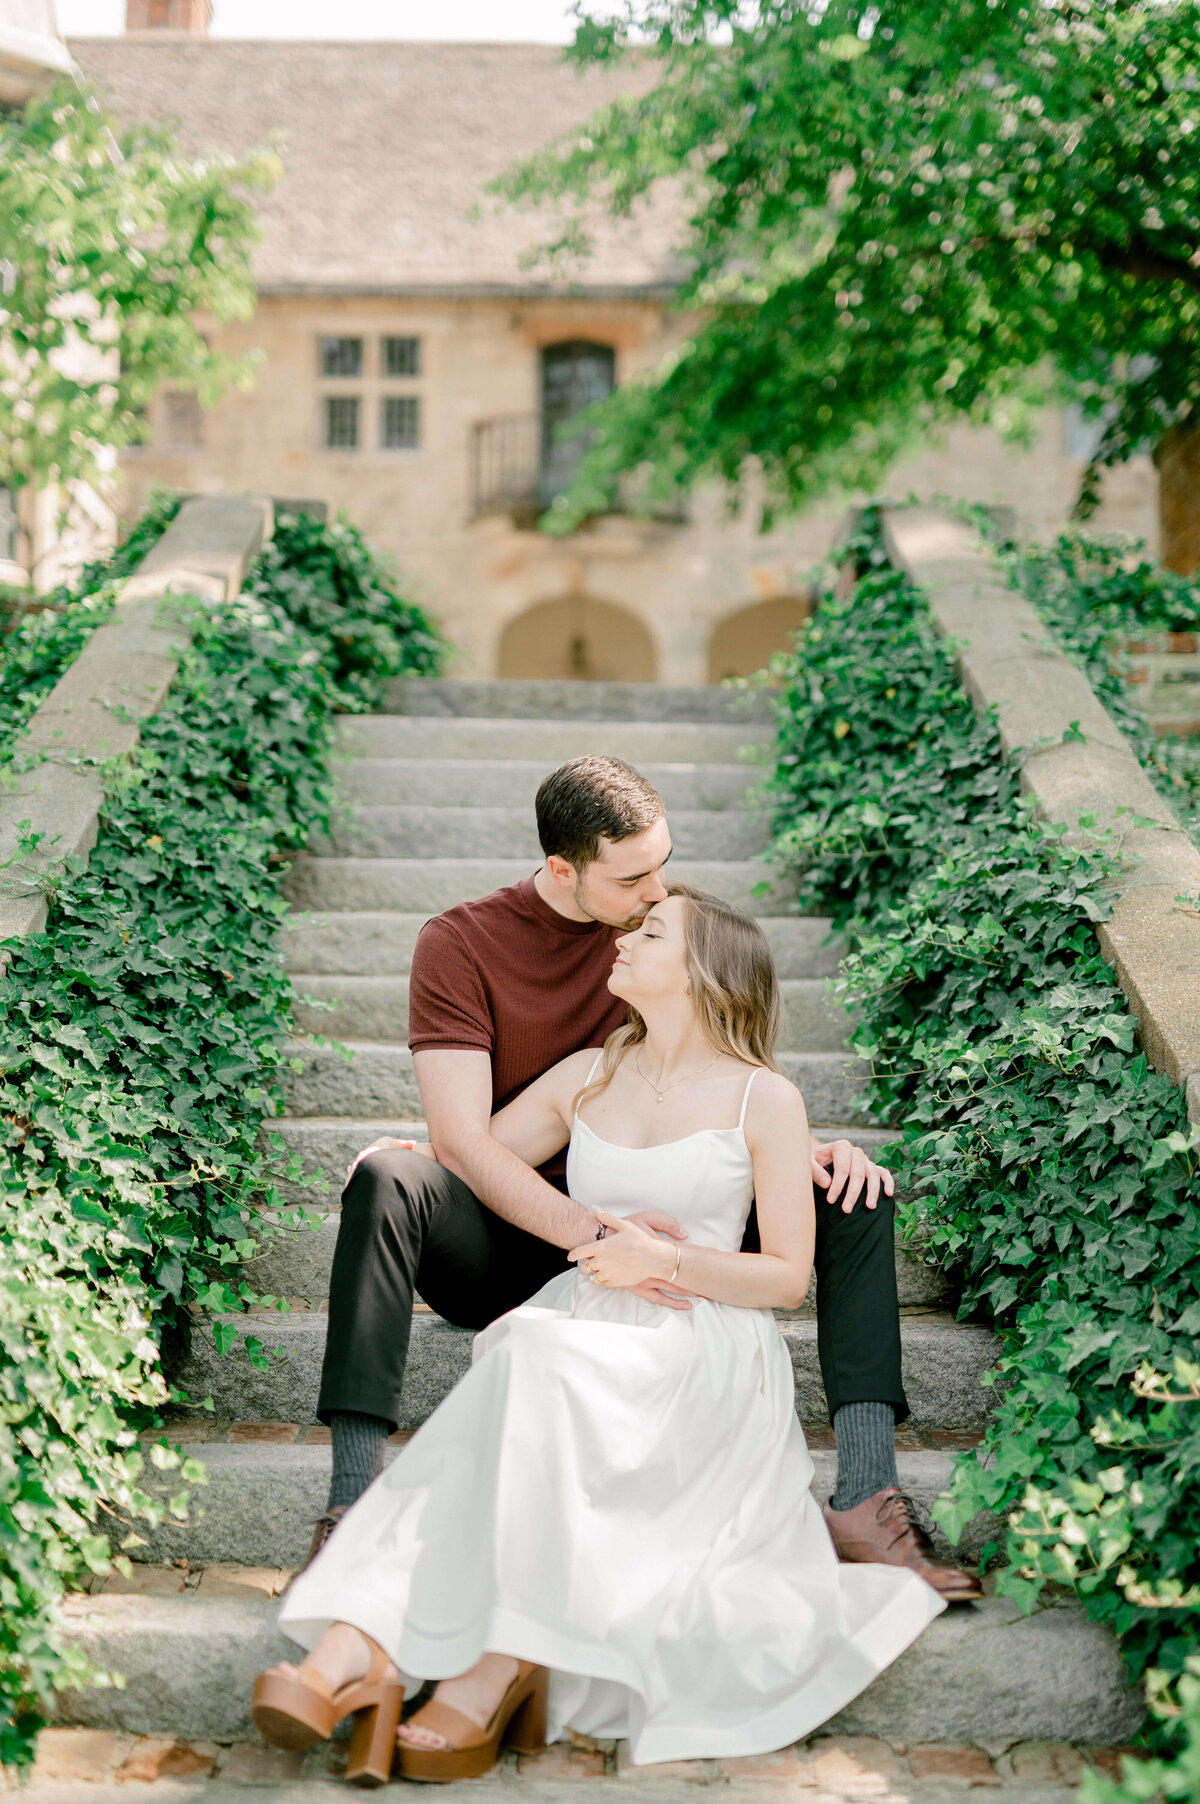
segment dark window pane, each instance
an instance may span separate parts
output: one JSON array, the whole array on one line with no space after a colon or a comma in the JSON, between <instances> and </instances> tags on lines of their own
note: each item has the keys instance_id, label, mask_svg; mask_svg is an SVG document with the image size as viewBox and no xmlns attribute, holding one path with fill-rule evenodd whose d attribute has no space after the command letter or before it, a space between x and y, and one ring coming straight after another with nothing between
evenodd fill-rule
<instances>
[{"instance_id":1,"label":"dark window pane","mask_svg":"<svg viewBox=\"0 0 1200 1804\"><path fill-rule=\"evenodd\" d=\"M168 391L162 396L161 411L161 447L166 452L185 453L203 448L203 415L194 391Z\"/></svg>"},{"instance_id":2,"label":"dark window pane","mask_svg":"<svg viewBox=\"0 0 1200 1804\"><path fill-rule=\"evenodd\" d=\"M415 337L400 337L391 336L383 338L383 374L388 377L416 377L420 375L420 339Z\"/></svg>"},{"instance_id":3,"label":"dark window pane","mask_svg":"<svg viewBox=\"0 0 1200 1804\"><path fill-rule=\"evenodd\" d=\"M565 490L572 481L587 444L587 434L559 443L555 430L584 408L605 398L615 384L615 355L612 347L577 340L546 347L542 352L542 453L541 492L543 503Z\"/></svg>"},{"instance_id":4,"label":"dark window pane","mask_svg":"<svg viewBox=\"0 0 1200 1804\"><path fill-rule=\"evenodd\" d=\"M327 449L353 449L359 446L360 401L358 397L330 396L324 398L324 443Z\"/></svg>"},{"instance_id":5,"label":"dark window pane","mask_svg":"<svg viewBox=\"0 0 1200 1804\"><path fill-rule=\"evenodd\" d=\"M386 449L411 449L419 447L419 399L414 396L389 396L384 398L382 417L382 446Z\"/></svg>"},{"instance_id":6,"label":"dark window pane","mask_svg":"<svg viewBox=\"0 0 1200 1804\"><path fill-rule=\"evenodd\" d=\"M363 339L356 337L322 336L319 341L319 362L321 375L327 377L358 377L362 374L363 360Z\"/></svg>"}]
</instances>

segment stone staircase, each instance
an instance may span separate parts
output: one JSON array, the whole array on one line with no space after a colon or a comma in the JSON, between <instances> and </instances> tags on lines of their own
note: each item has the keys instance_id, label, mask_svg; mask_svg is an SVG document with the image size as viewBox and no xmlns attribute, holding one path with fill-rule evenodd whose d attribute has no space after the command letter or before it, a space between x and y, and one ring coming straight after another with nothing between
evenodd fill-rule
<instances>
[{"instance_id":1,"label":"stone staircase","mask_svg":"<svg viewBox=\"0 0 1200 1804\"><path fill-rule=\"evenodd\" d=\"M527 875L540 860L531 812L536 783L558 762L589 751L612 752L639 766L664 795L676 850L670 872L756 912L773 946L786 1002L781 1066L803 1092L818 1138L845 1133L874 1148L887 1136L864 1122L857 1065L846 1049L846 1020L825 989L838 954L825 921L792 913L787 884L756 858L768 843L765 820L747 800L772 737L769 706L762 698L717 690L624 685L416 682L394 684L382 712L342 723L341 814L332 834L293 866L288 891L296 910L285 952L301 996L286 1117L268 1125L303 1162L332 1178L317 1228L276 1239L250 1269L256 1290L289 1299L291 1314L266 1313L253 1324L271 1357L262 1369L241 1353L222 1360L204 1326L172 1375L188 1397L213 1401L171 1431L205 1461L208 1487L193 1492L192 1519L147 1532L132 1579L111 1579L67 1607L77 1636L96 1660L125 1674L126 1689L67 1694L68 1721L138 1735L246 1739L252 1675L288 1650L274 1630L271 1598L303 1555L328 1485L328 1433L314 1422L341 1177L351 1156L380 1134L424 1137L406 1034L408 973L415 936L428 915ZM950 1611L833 1725L842 1734L991 1745L1037 1740L1114 1743L1128 1736L1140 1715L1107 1635L1066 1606L1021 1621L1003 1600ZM897 1258L911 1422L899 1433L901 1482L927 1506L945 1485L954 1451L977 1441L991 1395L980 1383L996 1354L989 1332L954 1321L935 1275L904 1255ZM400 1439L428 1416L468 1364L471 1337L421 1307L415 1320ZM816 1354L816 1321L809 1307L779 1319L796 1371L798 1409L810 1433L822 1496L833 1486L833 1454ZM352 1057L316 1038L336 1033Z\"/></svg>"}]
</instances>

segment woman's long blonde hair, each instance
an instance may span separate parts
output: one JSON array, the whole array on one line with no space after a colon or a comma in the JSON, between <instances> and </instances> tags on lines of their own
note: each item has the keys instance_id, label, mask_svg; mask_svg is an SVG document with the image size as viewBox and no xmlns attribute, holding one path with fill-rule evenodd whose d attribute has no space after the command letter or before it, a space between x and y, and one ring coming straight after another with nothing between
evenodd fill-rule
<instances>
[{"instance_id":1,"label":"woman's long blonde hair","mask_svg":"<svg viewBox=\"0 0 1200 1804\"><path fill-rule=\"evenodd\" d=\"M781 1008L777 978L769 945L757 920L725 901L679 882L668 887L668 895L684 900L685 963L693 1007L705 1038L716 1053L729 1055L748 1064L779 1071L773 1052L780 1028ZM631 1005L627 1022L606 1039L600 1072L574 1097L573 1114L583 1101L607 1087L623 1056L646 1040L646 1023Z\"/></svg>"}]
</instances>

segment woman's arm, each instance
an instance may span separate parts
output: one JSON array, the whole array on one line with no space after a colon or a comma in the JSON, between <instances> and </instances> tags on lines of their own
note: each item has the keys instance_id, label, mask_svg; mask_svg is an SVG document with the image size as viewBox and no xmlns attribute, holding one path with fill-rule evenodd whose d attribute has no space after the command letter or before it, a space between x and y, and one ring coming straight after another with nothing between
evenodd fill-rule
<instances>
[{"instance_id":1,"label":"woman's arm","mask_svg":"<svg viewBox=\"0 0 1200 1804\"><path fill-rule=\"evenodd\" d=\"M573 1098L586 1084L588 1074L597 1056L595 1048L570 1055L533 1082L503 1109L491 1116L489 1133L531 1167L537 1168L566 1145L570 1137Z\"/></svg>"},{"instance_id":2,"label":"woman's arm","mask_svg":"<svg viewBox=\"0 0 1200 1804\"><path fill-rule=\"evenodd\" d=\"M761 1252L756 1254L726 1252L699 1246L664 1243L627 1220L598 1212L598 1219L610 1229L606 1238L571 1250L569 1259L585 1261L604 1285L629 1289L644 1281L672 1282L694 1296L750 1308L799 1308L808 1292L816 1237L807 1115L799 1092L781 1075L764 1071L754 1080L747 1111L746 1138L752 1156Z\"/></svg>"}]
</instances>

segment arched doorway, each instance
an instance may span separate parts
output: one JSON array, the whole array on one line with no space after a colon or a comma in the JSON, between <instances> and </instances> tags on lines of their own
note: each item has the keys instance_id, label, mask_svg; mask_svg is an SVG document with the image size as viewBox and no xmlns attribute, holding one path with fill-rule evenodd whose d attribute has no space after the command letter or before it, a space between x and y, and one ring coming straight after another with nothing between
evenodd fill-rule
<instances>
[{"instance_id":1,"label":"arched doorway","mask_svg":"<svg viewBox=\"0 0 1200 1804\"><path fill-rule=\"evenodd\" d=\"M655 682L658 661L650 632L634 614L616 604L579 597L538 604L508 623L502 635L498 655L498 676L511 679L592 680L632 682Z\"/></svg>"},{"instance_id":2,"label":"arched doorway","mask_svg":"<svg viewBox=\"0 0 1200 1804\"><path fill-rule=\"evenodd\" d=\"M811 613L812 603L809 597L786 596L751 605L726 618L714 629L709 648L709 681L716 684L730 677L746 677L766 669L774 652L790 650L793 635L803 627Z\"/></svg>"}]
</instances>

